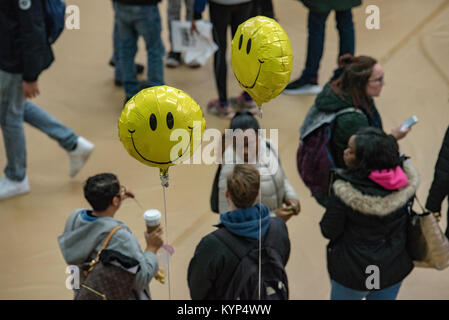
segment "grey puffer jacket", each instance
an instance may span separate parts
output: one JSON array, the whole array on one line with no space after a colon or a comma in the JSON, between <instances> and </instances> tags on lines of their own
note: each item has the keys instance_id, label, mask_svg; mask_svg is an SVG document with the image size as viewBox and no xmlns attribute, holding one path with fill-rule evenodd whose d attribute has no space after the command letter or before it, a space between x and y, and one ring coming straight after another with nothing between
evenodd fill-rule
<instances>
[{"instance_id":1,"label":"grey puffer jacket","mask_svg":"<svg viewBox=\"0 0 449 320\"><path fill-rule=\"evenodd\" d=\"M299 200L298 196L288 180L282 168L277 155L273 148L267 148L265 141L260 141L259 145L261 155L261 161L254 165L259 171L261 179L261 192L262 202L270 211L270 216L275 217L274 210L280 208L287 199L294 199ZM236 163L244 163L241 159L238 162L238 157L231 145L225 150L223 159L233 159L232 163L223 163L219 178L218 188L219 204L219 213L221 214L229 211L229 207L226 200L225 193L227 186L227 177L233 170ZM256 202L260 201L258 197ZM270 174L270 172L274 172L274 174Z\"/></svg>"},{"instance_id":2,"label":"grey puffer jacket","mask_svg":"<svg viewBox=\"0 0 449 320\"><path fill-rule=\"evenodd\" d=\"M132 296L129 299L146 300L151 299L149 288L149 282L154 277L158 270L158 262L155 254L148 251L143 252L136 238L128 227L123 222L111 217L92 217L87 213L92 211L85 209L77 209L68 218L63 234L58 237L58 241L63 257L68 265L81 265L94 259L98 251L100 250L104 240L112 229L117 226L125 226L114 234L107 248L139 261L140 269L137 273L135 285Z\"/></svg>"}]
</instances>

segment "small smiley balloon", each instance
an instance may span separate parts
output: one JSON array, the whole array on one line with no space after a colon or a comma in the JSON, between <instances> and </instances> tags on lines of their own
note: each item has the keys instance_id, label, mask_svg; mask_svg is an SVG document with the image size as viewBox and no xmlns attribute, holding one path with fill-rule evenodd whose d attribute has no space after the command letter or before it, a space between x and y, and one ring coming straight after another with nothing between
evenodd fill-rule
<instances>
[{"instance_id":1,"label":"small smiley balloon","mask_svg":"<svg viewBox=\"0 0 449 320\"><path fill-rule=\"evenodd\" d=\"M235 76L240 85L255 101L259 107L265 102L267 102L279 95L289 82L292 69L292 53L290 41L287 35L283 29L275 20L262 16L257 16L246 21L239 26L232 41L232 64Z\"/></svg>"},{"instance_id":2,"label":"small smiley balloon","mask_svg":"<svg viewBox=\"0 0 449 320\"><path fill-rule=\"evenodd\" d=\"M179 163L189 158L201 143L206 124L200 107L185 91L168 86L157 86L142 90L127 102L121 114L119 121L119 137L129 154L140 162L152 167L159 167L161 175L167 175L169 167Z\"/></svg>"}]
</instances>

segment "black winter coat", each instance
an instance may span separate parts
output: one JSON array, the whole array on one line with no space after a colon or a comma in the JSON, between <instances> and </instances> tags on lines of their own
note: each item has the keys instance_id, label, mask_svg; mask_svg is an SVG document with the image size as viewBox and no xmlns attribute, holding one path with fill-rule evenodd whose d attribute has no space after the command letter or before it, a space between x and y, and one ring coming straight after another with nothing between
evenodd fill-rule
<instances>
[{"instance_id":1,"label":"black winter coat","mask_svg":"<svg viewBox=\"0 0 449 320\"><path fill-rule=\"evenodd\" d=\"M434 177L429 193L426 203L426 208L433 212L440 212L441 210L442 201L449 195L449 128L448 126L443 142L437 161L435 168ZM446 231L446 235L449 239L449 223ZM448 212L448 220L449 218L449 210Z\"/></svg>"},{"instance_id":2,"label":"black winter coat","mask_svg":"<svg viewBox=\"0 0 449 320\"><path fill-rule=\"evenodd\" d=\"M327 256L328 270L331 279L348 288L361 291L367 291L366 281L373 271L367 271L368 266L373 265L379 268L380 282L380 289L386 288L403 280L413 270L413 261L406 250L407 230L409 219L406 204L413 198L419 182L418 175L409 162L404 162L404 170L409 180L408 186L398 190L392 191L387 190L368 179L358 180L351 176L340 175L333 185L334 194L320 223L322 234L330 240L327 249Z\"/></svg>"},{"instance_id":3,"label":"black winter coat","mask_svg":"<svg viewBox=\"0 0 449 320\"><path fill-rule=\"evenodd\" d=\"M232 276L240 261L234 253L218 238L212 233L204 236L196 248L194 255L188 267L188 284L192 300L221 300L225 294ZM290 252L290 241L288 235L288 231L284 221L279 218L271 218L270 224L275 220L280 227L278 232L279 236L278 249L285 266L289 258ZM256 246L259 240L239 237L248 242L248 246Z\"/></svg>"},{"instance_id":4,"label":"black winter coat","mask_svg":"<svg viewBox=\"0 0 449 320\"><path fill-rule=\"evenodd\" d=\"M51 47L48 41L48 37L45 22L45 10L43 0L26 0L22 1L14 0L1 0L0 5L0 69L6 72L22 74L23 81L32 82L37 80L41 72L50 66L54 59Z\"/></svg>"}]
</instances>

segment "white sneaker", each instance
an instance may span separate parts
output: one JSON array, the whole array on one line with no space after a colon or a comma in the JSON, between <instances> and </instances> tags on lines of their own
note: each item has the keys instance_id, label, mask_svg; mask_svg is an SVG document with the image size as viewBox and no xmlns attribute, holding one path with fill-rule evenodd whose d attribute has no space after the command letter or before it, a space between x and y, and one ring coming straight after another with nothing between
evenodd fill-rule
<instances>
[{"instance_id":1,"label":"white sneaker","mask_svg":"<svg viewBox=\"0 0 449 320\"><path fill-rule=\"evenodd\" d=\"M77 143L77 147L72 151L68 152L70 160L70 177L74 177L81 169L91 154L94 148L93 144L82 137L78 137Z\"/></svg>"},{"instance_id":2,"label":"white sneaker","mask_svg":"<svg viewBox=\"0 0 449 320\"><path fill-rule=\"evenodd\" d=\"M26 176L24 180L23 180L19 182L11 180L6 177L2 177L0 180L0 199L4 199L8 198L22 194L28 193L30 190L28 179Z\"/></svg>"}]
</instances>

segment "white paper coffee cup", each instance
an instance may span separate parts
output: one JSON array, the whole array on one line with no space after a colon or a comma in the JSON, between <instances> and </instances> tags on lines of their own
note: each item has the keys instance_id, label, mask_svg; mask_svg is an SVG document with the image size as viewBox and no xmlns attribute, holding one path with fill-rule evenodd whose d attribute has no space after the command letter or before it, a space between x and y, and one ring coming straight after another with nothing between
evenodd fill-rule
<instances>
[{"instance_id":1,"label":"white paper coffee cup","mask_svg":"<svg viewBox=\"0 0 449 320\"><path fill-rule=\"evenodd\" d=\"M144 214L144 219L146 223L148 232L152 232L154 230L160 225L161 219L161 213L159 210L155 209L150 209L152 210L147 210Z\"/></svg>"}]
</instances>

